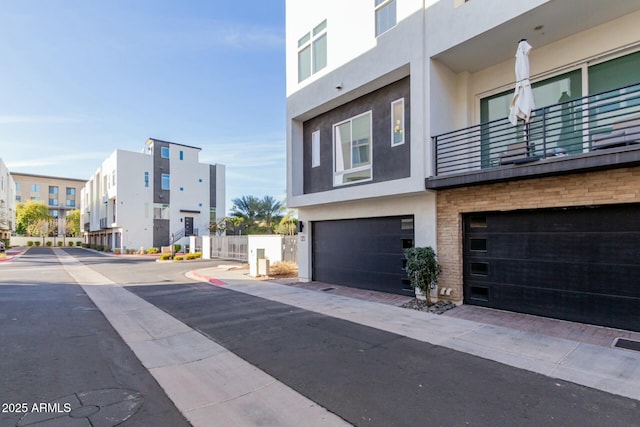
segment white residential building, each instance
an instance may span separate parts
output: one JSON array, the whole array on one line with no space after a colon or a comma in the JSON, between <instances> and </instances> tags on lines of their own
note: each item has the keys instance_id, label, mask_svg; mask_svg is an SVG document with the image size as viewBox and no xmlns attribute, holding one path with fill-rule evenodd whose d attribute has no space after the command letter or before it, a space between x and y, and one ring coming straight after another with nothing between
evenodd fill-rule
<instances>
[{"instance_id":1,"label":"white residential building","mask_svg":"<svg viewBox=\"0 0 640 427\"><path fill-rule=\"evenodd\" d=\"M443 269L439 284L453 301L617 327L640 330L640 272L638 226L640 207L640 39L636 24L640 19L640 3L636 0L605 2L598 0L353 0L288 0L286 4L287 108L287 206L298 210L301 223L299 263L300 278L408 295L413 294L403 268L403 249L412 246L434 246ZM509 124L507 118L515 84L514 57L520 39L530 42L531 79L537 110L529 126Z\"/></svg>"},{"instance_id":2,"label":"white residential building","mask_svg":"<svg viewBox=\"0 0 640 427\"><path fill-rule=\"evenodd\" d=\"M87 243L123 250L168 246L172 240L176 243L186 243L189 236L209 234L209 222L225 216L225 169L223 165L212 165L199 163L200 148L149 138L142 152L117 150L108 158L88 181L81 193L81 203L82 223Z\"/></svg>"},{"instance_id":3,"label":"white residential building","mask_svg":"<svg viewBox=\"0 0 640 427\"><path fill-rule=\"evenodd\" d=\"M9 239L13 230L15 229L16 213L16 205L15 184L13 179L4 162L0 158L0 239Z\"/></svg>"}]
</instances>

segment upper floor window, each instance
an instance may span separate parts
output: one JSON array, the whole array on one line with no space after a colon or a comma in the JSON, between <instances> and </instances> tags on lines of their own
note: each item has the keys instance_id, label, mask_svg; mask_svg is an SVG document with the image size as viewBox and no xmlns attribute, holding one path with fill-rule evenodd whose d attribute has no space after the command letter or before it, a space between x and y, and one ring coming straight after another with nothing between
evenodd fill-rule
<instances>
[{"instance_id":1,"label":"upper floor window","mask_svg":"<svg viewBox=\"0 0 640 427\"><path fill-rule=\"evenodd\" d=\"M170 152L169 147L161 147L161 157L164 158L170 158Z\"/></svg>"},{"instance_id":2,"label":"upper floor window","mask_svg":"<svg viewBox=\"0 0 640 427\"><path fill-rule=\"evenodd\" d=\"M181 149L179 152L179 158L180 160L184 160L184 153Z\"/></svg>"},{"instance_id":3,"label":"upper floor window","mask_svg":"<svg viewBox=\"0 0 640 427\"><path fill-rule=\"evenodd\" d=\"M162 174L161 177L161 189L164 190L170 190L170 175L168 174Z\"/></svg>"},{"instance_id":4,"label":"upper floor window","mask_svg":"<svg viewBox=\"0 0 640 427\"><path fill-rule=\"evenodd\" d=\"M75 205L75 200L66 200L66 206L69 207L75 207L76 203Z\"/></svg>"},{"instance_id":5,"label":"upper floor window","mask_svg":"<svg viewBox=\"0 0 640 427\"><path fill-rule=\"evenodd\" d=\"M404 132L405 128L404 109L404 97L391 103L391 116L392 136L391 145L395 146L403 144L405 141Z\"/></svg>"},{"instance_id":6,"label":"upper floor window","mask_svg":"<svg viewBox=\"0 0 640 427\"><path fill-rule=\"evenodd\" d=\"M16 183L15 185L16 191L21 191L21 183Z\"/></svg>"},{"instance_id":7,"label":"upper floor window","mask_svg":"<svg viewBox=\"0 0 640 427\"><path fill-rule=\"evenodd\" d=\"M41 201L41 198L36 196L32 196L29 198L33 201L39 201L37 202Z\"/></svg>"},{"instance_id":8,"label":"upper floor window","mask_svg":"<svg viewBox=\"0 0 640 427\"><path fill-rule=\"evenodd\" d=\"M76 189L72 187L67 187L66 190L66 195L69 196L75 196L76 194Z\"/></svg>"},{"instance_id":9,"label":"upper floor window","mask_svg":"<svg viewBox=\"0 0 640 427\"><path fill-rule=\"evenodd\" d=\"M16 200L17 202L21 202L22 200L21 196L20 195L16 195Z\"/></svg>"},{"instance_id":10,"label":"upper floor window","mask_svg":"<svg viewBox=\"0 0 640 427\"><path fill-rule=\"evenodd\" d=\"M387 31L396 25L396 0L375 0L375 31L376 37Z\"/></svg>"},{"instance_id":11,"label":"upper floor window","mask_svg":"<svg viewBox=\"0 0 640 427\"><path fill-rule=\"evenodd\" d=\"M40 185L36 184L32 184L31 187L31 192L35 193L39 193L40 191Z\"/></svg>"},{"instance_id":12,"label":"upper floor window","mask_svg":"<svg viewBox=\"0 0 640 427\"><path fill-rule=\"evenodd\" d=\"M372 179L372 148L371 139L372 131L371 127L372 123L372 115L370 111L337 124L333 126L334 138L334 185L338 186L355 182L370 180Z\"/></svg>"},{"instance_id":13,"label":"upper floor window","mask_svg":"<svg viewBox=\"0 0 640 427\"><path fill-rule=\"evenodd\" d=\"M52 206L58 206L58 199L54 198L50 198L49 201L49 205Z\"/></svg>"},{"instance_id":14,"label":"upper floor window","mask_svg":"<svg viewBox=\"0 0 640 427\"><path fill-rule=\"evenodd\" d=\"M144 172L144 185L145 187L149 187L149 172Z\"/></svg>"},{"instance_id":15,"label":"upper floor window","mask_svg":"<svg viewBox=\"0 0 640 427\"><path fill-rule=\"evenodd\" d=\"M298 40L298 82L302 81L324 68L327 64L327 21L326 19Z\"/></svg>"},{"instance_id":16,"label":"upper floor window","mask_svg":"<svg viewBox=\"0 0 640 427\"><path fill-rule=\"evenodd\" d=\"M316 131L312 133L312 145L311 149L312 161L312 167L315 167L320 166L320 131Z\"/></svg>"},{"instance_id":17,"label":"upper floor window","mask_svg":"<svg viewBox=\"0 0 640 427\"><path fill-rule=\"evenodd\" d=\"M49 186L49 194L58 194L59 190L60 189L56 186Z\"/></svg>"}]
</instances>

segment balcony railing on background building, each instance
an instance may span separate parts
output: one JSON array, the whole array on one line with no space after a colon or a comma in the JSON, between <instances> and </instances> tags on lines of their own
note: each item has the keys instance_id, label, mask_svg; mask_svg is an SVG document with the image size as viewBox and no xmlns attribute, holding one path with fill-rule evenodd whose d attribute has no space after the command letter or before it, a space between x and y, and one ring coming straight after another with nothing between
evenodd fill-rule
<instances>
[{"instance_id":1,"label":"balcony railing on background building","mask_svg":"<svg viewBox=\"0 0 640 427\"><path fill-rule=\"evenodd\" d=\"M557 157L588 153L611 148L634 144L640 149L640 83L555 104L535 110L533 118L527 126L520 124L513 126L507 118L499 119L432 137L435 150L435 176L476 172L508 165L527 163Z\"/></svg>"}]
</instances>

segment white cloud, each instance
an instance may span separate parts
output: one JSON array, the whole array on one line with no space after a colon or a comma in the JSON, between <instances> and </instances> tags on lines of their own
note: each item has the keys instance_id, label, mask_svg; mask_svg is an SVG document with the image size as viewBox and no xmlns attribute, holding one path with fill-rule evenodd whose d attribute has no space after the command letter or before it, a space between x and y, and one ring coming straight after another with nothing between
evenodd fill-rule
<instances>
[{"instance_id":1,"label":"white cloud","mask_svg":"<svg viewBox=\"0 0 640 427\"><path fill-rule=\"evenodd\" d=\"M61 166L65 165L67 167L75 162L86 160L96 160L96 169L109 154L104 152L85 152L83 153L74 153L43 157L12 161L7 161L6 165L10 170L21 169L56 166L57 165Z\"/></svg>"}]
</instances>

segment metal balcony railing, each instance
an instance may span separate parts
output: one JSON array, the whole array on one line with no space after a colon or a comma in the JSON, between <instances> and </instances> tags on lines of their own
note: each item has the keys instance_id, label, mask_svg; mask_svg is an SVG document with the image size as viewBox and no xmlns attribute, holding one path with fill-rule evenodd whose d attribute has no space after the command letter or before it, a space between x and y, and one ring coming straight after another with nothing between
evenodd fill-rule
<instances>
[{"instance_id":1,"label":"metal balcony railing","mask_svg":"<svg viewBox=\"0 0 640 427\"><path fill-rule=\"evenodd\" d=\"M513 126L506 117L433 137L436 176L450 174L473 172L515 164L533 162L559 156L568 156L592 152L627 145L637 144L640 150L640 83L631 85L555 104L542 108L536 109L530 123L526 127L523 123Z\"/></svg>"}]
</instances>

